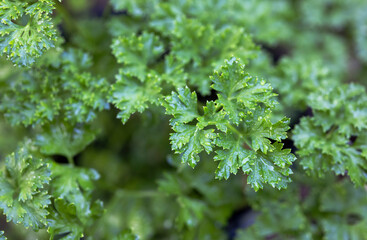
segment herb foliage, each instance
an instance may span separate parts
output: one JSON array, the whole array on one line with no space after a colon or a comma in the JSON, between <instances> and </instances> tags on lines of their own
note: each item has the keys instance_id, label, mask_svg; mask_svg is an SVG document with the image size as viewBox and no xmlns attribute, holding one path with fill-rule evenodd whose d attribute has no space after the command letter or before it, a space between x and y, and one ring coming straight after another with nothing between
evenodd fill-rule
<instances>
[{"instance_id":1,"label":"herb foliage","mask_svg":"<svg viewBox=\"0 0 367 240\"><path fill-rule=\"evenodd\" d=\"M225 1L219 0L112 0L95 3L86 1L26 0L1 0L0 5L0 167L0 210L8 224L1 224L0 239L209 239L367 239L367 99L366 87L367 47L367 3L362 0L307 0L303 1L281 0L268 1L240 0Z\"/></svg>"}]
</instances>

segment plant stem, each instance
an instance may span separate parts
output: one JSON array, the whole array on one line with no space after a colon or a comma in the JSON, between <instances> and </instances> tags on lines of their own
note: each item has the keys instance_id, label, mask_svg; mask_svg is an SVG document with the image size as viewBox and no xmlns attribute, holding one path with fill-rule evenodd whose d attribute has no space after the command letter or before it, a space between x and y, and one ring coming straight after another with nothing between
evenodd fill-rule
<instances>
[{"instance_id":1,"label":"plant stem","mask_svg":"<svg viewBox=\"0 0 367 240\"><path fill-rule=\"evenodd\" d=\"M338 127L337 125L334 125L327 131L326 136L327 138L330 137L331 134L335 132L336 129L337 131Z\"/></svg>"},{"instance_id":2,"label":"plant stem","mask_svg":"<svg viewBox=\"0 0 367 240\"><path fill-rule=\"evenodd\" d=\"M226 125L230 130L238 135L242 138L243 136L243 134L230 124L228 122Z\"/></svg>"},{"instance_id":3,"label":"plant stem","mask_svg":"<svg viewBox=\"0 0 367 240\"><path fill-rule=\"evenodd\" d=\"M67 159L70 165L74 166L75 165L74 162L73 157L69 155L68 154Z\"/></svg>"},{"instance_id":4,"label":"plant stem","mask_svg":"<svg viewBox=\"0 0 367 240\"><path fill-rule=\"evenodd\" d=\"M231 125L232 124L227 123L226 126L233 132L239 136L239 138L243 140L246 144L249 149L253 149L251 147L251 145L249 141L240 131Z\"/></svg>"}]
</instances>

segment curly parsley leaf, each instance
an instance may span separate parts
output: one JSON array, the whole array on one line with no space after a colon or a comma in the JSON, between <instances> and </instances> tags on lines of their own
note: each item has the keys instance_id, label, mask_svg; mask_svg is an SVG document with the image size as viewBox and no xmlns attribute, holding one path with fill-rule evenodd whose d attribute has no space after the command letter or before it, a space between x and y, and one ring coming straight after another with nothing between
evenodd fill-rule
<instances>
[{"instance_id":1,"label":"curly parsley leaf","mask_svg":"<svg viewBox=\"0 0 367 240\"><path fill-rule=\"evenodd\" d=\"M122 69L123 73L133 76L137 77L140 79L144 80L149 72L149 65L154 64L157 59L164 51L164 46L158 37L150 33L145 32L139 36L133 35L129 37L122 37L116 38L112 45L112 50L117 59L117 62L125 64Z\"/></svg>"},{"instance_id":2,"label":"curly parsley leaf","mask_svg":"<svg viewBox=\"0 0 367 240\"><path fill-rule=\"evenodd\" d=\"M50 216L48 232L50 233L50 238L53 240L55 235L62 234L67 234L62 239L69 240L67 239L78 240L83 237L83 227L78 221L78 217L76 213L76 206L72 203L68 203L64 200L60 198L54 200L53 207L54 205L54 209L50 211Z\"/></svg>"},{"instance_id":3,"label":"curly parsley leaf","mask_svg":"<svg viewBox=\"0 0 367 240\"><path fill-rule=\"evenodd\" d=\"M91 220L101 215L103 209L102 204L99 200L93 202L91 194L95 186L93 182L99 178L99 174L94 170L75 167L70 165L68 166L52 163L51 166L52 180L50 183L50 192L54 198L53 203L53 208L50 209L50 221L48 230L52 237L59 234L67 234L64 239L78 239L82 237L85 228L89 225Z\"/></svg>"},{"instance_id":4,"label":"curly parsley leaf","mask_svg":"<svg viewBox=\"0 0 367 240\"><path fill-rule=\"evenodd\" d=\"M16 223L21 223L26 227L30 227L35 230L45 227L47 224L47 216L49 213L47 209L48 205L51 203L49 194L46 187L49 183L51 174L49 164L38 158L31 155L26 145L21 147L15 152L7 156L5 160L5 169L1 172L0 179L0 207L4 212L7 217L7 220Z\"/></svg>"},{"instance_id":5,"label":"curly parsley leaf","mask_svg":"<svg viewBox=\"0 0 367 240\"><path fill-rule=\"evenodd\" d=\"M149 105L147 104L158 104L160 96L161 88L159 85L160 81L159 77L153 74L149 74L143 79L136 77L132 75L126 74L121 71L116 77L117 81L111 88L111 97L110 102L114 104L117 108L121 110L116 117L120 118L124 124L127 121L133 113L138 112L142 113Z\"/></svg>"},{"instance_id":6,"label":"curly parsley leaf","mask_svg":"<svg viewBox=\"0 0 367 240\"><path fill-rule=\"evenodd\" d=\"M286 137L286 132L289 128L289 120L284 118L275 123L270 122L271 110L277 102L272 98L275 96L270 85L263 80L260 81L244 72L244 67L236 58L232 58L223 65L211 78L213 83L212 88L218 92L218 99L214 101L209 101L203 110L204 114L200 115L198 110L196 94L191 92L188 88L182 89L166 98L163 105L166 109L166 113L174 116L170 123L174 132L170 137L172 148L175 152L181 155L182 162L187 163L193 167L200 161L199 154L203 151L210 153L215 150L214 160L219 161L216 177L228 179L231 174L236 174L238 170L242 168L243 172L249 175L248 183L257 190L263 187L263 183L268 183L277 188L285 188L290 179L288 175L292 173L290 166L295 159L294 155L288 150L282 150L283 145L279 142Z\"/></svg>"},{"instance_id":7,"label":"curly parsley leaf","mask_svg":"<svg viewBox=\"0 0 367 240\"><path fill-rule=\"evenodd\" d=\"M55 121L60 120L70 123L81 123L90 122L95 118L98 111L109 108L106 96L108 89L107 81L103 78L99 78L94 76L89 72L92 64L91 59L89 55L79 50L70 49L67 51L55 53L55 62L47 63L41 68L33 68L25 71L15 76L15 79L9 79L5 88L0 107L12 125L22 124L26 126L31 125L45 125Z\"/></svg>"},{"instance_id":8,"label":"curly parsley leaf","mask_svg":"<svg viewBox=\"0 0 367 240\"><path fill-rule=\"evenodd\" d=\"M276 94L272 92L271 86L263 80L259 81L257 77L249 76L244 70L244 65L240 64L236 58L232 58L221 67L219 71L215 71L211 79L213 83L212 88L218 92L218 100L216 101L217 105L222 106L224 111L232 122L237 125L244 116L248 114L261 104L262 104L266 107L273 107L276 102L273 98Z\"/></svg>"},{"instance_id":9,"label":"curly parsley leaf","mask_svg":"<svg viewBox=\"0 0 367 240\"><path fill-rule=\"evenodd\" d=\"M307 99L310 94L314 93L316 89L327 87L336 86L340 84L340 80L334 77L335 74L328 69L319 59L312 57L299 56L297 57L286 57L281 59L281 60L269 77L271 83L280 95L279 98L282 105L288 108L306 109L308 105L308 101Z\"/></svg>"},{"instance_id":10,"label":"curly parsley leaf","mask_svg":"<svg viewBox=\"0 0 367 240\"><path fill-rule=\"evenodd\" d=\"M173 92L171 96L167 96L166 101L162 103L166 110L166 113L175 116L171 121L171 125L177 125L190 122L199 116L197 108L197 96L195 92L191 92L187 86L186 88L178 90L178 94Z\"/></svg>"},{"instance_id":11,"label":"curly parsley leaf","mask_svg":"<svg viewBox=\"0 0 367 240\"><path fill-rule=\"evenodd\" d=\"M57 37L57 33L50 16L55 7L54 6L54 2L50 0L40 1L18 1L5 0L0 2L0 16L1 20L0 25L0 34L1 38L0 43L0 50L1 54L5 54L15 65L28 66L35 62L35 59L42 55L47 50L55 46L55 42Z\"/></svg>"},{"instance_id":12,"label":"curly parsley leaf","mask_svg":"<svg viewBox=\"0 0 367 240\"><path fill-rule=\"evenodd\" d=\"M337 174L343 175L347 173L356 185L361 186L367 182L367 159L365 153L367 148L363 140L366 139L367 119L367 95L365 89L361 86L351 84L349 85L344 85L334 88L320 89L320 91L309 96L309 103L313 110L313 116L301 119L300 124L296 126L293 132L293 137L295 144L299 149L297 153L302 157L301 163L308 173L313 173L323 176L325 172L332 170Z\"/></svg>"},{"instance_id":13,"label":"curly parsley leaf","mask_svg":"<svg viewBox=\"0 0 367 240\"><path fill-rule=\"evenodd\" d=\"M85 125L73 127L66 124L58 124L49 126L43 129L42 133L36 136L36 145L38 145L40 149L40 152L46 155L61 155L66 157L70 160L77 154L79 153L88 145L95 139L95 132L89 127Z\"/></svg>"},{"instance_id":14,"label":"curly parsley leaf","mask_svg":"<svg viewBox=\"0 0 367 240\"><path fill-rule=\"evenodd\" d=\"M187 163L193 168L200 160L199 155L204 149L208 154L212 151L213 147L212 146L212 142L216 136L213 129L205 130L201 130L197 127L193 126L178 125L173 127L175 131L170 138L172 146L172 150L176 153L181 154L182 158L182 162Z\"/></svg>"}]
</instances>

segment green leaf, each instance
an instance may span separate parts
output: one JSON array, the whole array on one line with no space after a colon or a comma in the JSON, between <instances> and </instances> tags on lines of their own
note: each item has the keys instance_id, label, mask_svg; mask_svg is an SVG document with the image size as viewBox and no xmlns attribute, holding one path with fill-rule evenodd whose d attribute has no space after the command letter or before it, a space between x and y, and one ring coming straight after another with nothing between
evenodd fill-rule
<instances>
[{"instance_id":1,"label":"green leaf","mask_svg":"<svg viewBox=\"0 0 367 240\"><path fill-rule=\"evenodd\" d=\"M166 193L166 194L179 195L181 194L181 189L180 191L181 185L181 184L178 179L177 176L175 176L171 174L165 173L164 175L164 179L159 180L158 183L159 188L158 186L159 191Z\"/></svg>"},{"instance_id":2,"label":"green leaf","mask_svg":"<svg viewBox=\"0 0 367 240\"><path fill-rule=\"evenodd\" d=\"M348 174L350 177L353 183L354 183L358 186L363 186L367 181L367 159L366 157L361 155L360 151L356 149L352 148L346 148L342 150L342 163L338 164L338 168L344 169L348 169Z\"/></svg>"},{"instance_id":3,"label":"green leaf","mask_svg":"<svg viewBox=\"0 0 367 240\"><path fill-rule=\"evenodd\" d=\"M317 92L314 93L309 96L309 105L314 109L314 118L316 124L323 127L323 131L325 132L330 129L332 125L338 126L338 130L339 132L348 136L355 134L357 132L367 128L367 96L366 89L362 86L354 84L349 84L347 85L343 85L333 88L322 88ZM345 105L346 101L351 104Z\"/></svg>"},{"instance_id":4,"label":"green leaf","mask_svg":"<svg viewBox=\"0 0 367 240\"><path fill-rule=\"evenodd\" d=\"M243 171L249 175L247 181L256 191L263 188L263 183L267 183L274 187L279 189L287 187L287 183L291 181L288 176L294 172L289 168L291 163L296 159L294 155L290 154L290 150L284 150L281 152L277 152L281 150L278 147L278 151L271 152L266 155L262 153L258 153L249 164L244 165L242 168ZM284 162L284 167L279 167L275 164L281 164L282 166Z\"/></svg>"},{"instance_id":5,"label":"green leaf","mask_svg":"<svg viewBox=\"0 0 367 240\"><path fill-rule=\"evenodd\" d=\"M15 223L21 223L26 227L30 227L35 230L42 228L48 223L46 218L49 213L46 208L50 203L50 197L46 188L44 187L50 182L50 171L48 163L32 155L29 151L28 147L31 148L30 142L26 144L15 152L6 157L5 162L5 168L0 177L0 208L3 209L8 221L12 221Z\"/></svg>"},{"instance_id":6,"label":"green leaf","mask_svg":"<svg viewBox=\"0 0 367 240\"><path fill-rule=\"evenodd\" d=\"M109 108L106 97L108 89L108 85L106 79L94 77L89 71L92 63L89 55L79 50L69 49L68 51L62 52L56 52L54 62L48 62L44 63L41 68L36 67L25 71L15 76L15 79L9 78L5 87L0 108L13 125L23 124L26 126L31 125L35 126L40 125L45 125L58 120L62 120L72 124L90 122L95 118L98 111Z\"/></svg>"},{"instance_id":7,"label":"green leaf","mask_svg":"<svg viewBox=\"0 0 367 240\"><path fill-rule=\"evenodd\" d=\"M213 130L201 130L195 126L185 125L177 125L173 127L176 133L171 134L170 139L172 148L176 153L181 154L183 164L184 163L188 163L192 168L200 161L199 154L204 150L208 153L212 152L213 146L213 139L215 139L216 135Z\"/></svg>"},{"instance_id":8,"label":"green leaf","mask_svg":"<svg viewBox=\"0 0 367 240\"><path fill-rule=\"evenodd\" d=\"M272 92L271 86L263 80L260 81L256 78L250 76L244 71L244 67L237 58L232 58L228 61L226 61L224 65L217 71L216 70L211 78L213 83L212 88L219 92L217 102L225 111L232 122L237 125L244 116L261 104L263 104L267 107L273 107L276 102L273 98L276 94Z\"/></svg>"},{"instance_id":9,"label":"green leaf","mask_svg":"<svg viewBox=\"0 0 367 240\"><path fill-rule=\"evenodd\" d=\"M367 191L363 188L355 188L345 181L344 182L335 184L333 186L329 186L325 191L321 193L321 201L320 210L323 212L328 213L327 217L321 220L321 225L325 233L325 239L329 240L336 239L363 239L367 232L367 210L366 206L367 202Z\"/></svg>"},{"instance_id":10,"label":"green leaf","mask_svg":"<svg viewBox=\"0 0 367 240\"><path fill-rule=\"evenodd\" d=\"M273 145L275 150L271 153L270 152L269 157L276 166L283 168L287 166L290 166L295 159L296 159L294 155L289 153L292 151L289 149L281 149L283 148L283 144L278 142L275 142Z\"/></svg>"},{"instance_id":11,"label":"green leaf","mask_svg":"<svg viewBox=\"0 0 367 240\"><path fill-rule=\"evenodd\" d=\"M147 11L150 11L157 4L156 0L151 1L141 0L131 0L123 1L115 0L111 0L111 3L115 10L128 10L129 12L135 16L140 16L140 17L145 15Z\"/></svg>"},{"instance_id":12,"label":"green leaf","mask_svg":"<svg viewBox=\"0 0 367 240\"><path fill-rule=\"evenodd\" d=\"M223 132L227 132L228 125L227 127L228 121L226 115L224 111L220 111L220 107L219 109L214 101L209 101L203 108L204 114L201 116L197 118L198 122L197 126L201 129L202 129L210 125L216 124L215 125L219 130Z\"/></svg>"},{"instance_id":13,"label":"green leaf","mask_svg":"<svg viewBox=\"0 0 367 240\"><path fill-rule=\"evenodd\" d=\"M269 141L271 128L272 127L269 119L264 118L260 116L255 123L251 127L251 134L250 132L251 140L251 147L256 151L260 149L265 155L268 151L272 152L273 151L273 147L270 140Z\"/></svg>"},{"instance_id":14,"label":"green leaf","mask_svg":"<svg viewBox=\"0 0 367 240\"><path fill-rule=\"evenodd\" d=\"M187 71L184 71L185 63L184 63L177 59L178 58L174 55L171 54L166 57L165 57L163 74L161 74L161 76L162 80L172 85L177 89L181 89L185 86L188 79L188 75Z\"/></svg>"},{"instance_id":15,"label":"green leaf","mask_svg":"<svg viewBox=\"0 0 367 240\"><path fill-rule=\"evenodd\" d=\"M300 124L296 126L293 132L293 137L296 147L299 149L297 153L302 157L301 163L308 173L314 173L321 176L326 172L332 170L337 174L343 175L347 172L353 182L358 186L364 185L367 181L367 159L365 153L367 146L361 143L365 137L366 121L367 106L366 102L367 96L365 89L361 86L352 84L348 85L342 85L336 88L320 89L318 93L310 94L310 104L313 108L314 116L301 119ZM354 143L351 139L352 136L359 140ZM346 101L350 104L345 105Z\"/></svg>"},{"instance_id":16,"label":"green leaf","mask_svg":"<svg viewBox=\"0 0 367 240\"><path fill-rule=\"evenodd\" d=\"M295 205L290 208L288 203L278 203L272 200L273 199L268 199L268 203L262 205L261 212L256 218L255 224L246 229L240 230L237 235L235 239L239 240L244 239L258 239L264 240L269 238L272 236L276 236L273 238L279 240L282 239L289 239L312 240L312 234L308 232L304 231L308 220L304 214L300 205Z\"/></svg>"},{"instance_id":17,"label":"green leaf","mask_svg":"<svg viewBox=\"0 0 367 240\"><path fill-rule=\"evenodd\" d=\"M273 152L274 148L270 140L271 139L279 142L287 137L287 130L289 130L289 118L284 118L273 124L270 119L270 113L262 110L256 112L245 117L245 121L248 123L244 126L244 130L246 137L247 135L250 142L251 140L251 145L252 149L256 151L260 149L265 155L268 151Z\"/></svg>"},{"instance_id":18,"label":"green leaf","mask_svg":"<svg viewBox=\"0 0 367 240\"><path fill-rule=\"evenodd\" d=\"M207 102L203 109L203 115L200 115L197 109L197 101L196 94L188 89L182 89L168 97L163 105L166 109L166 113L174 116L170 121L173 131L170 138L172 150L181 155L182 162L187 163L193 168L199 161L199 154L204 150L209 153L215 150L214 160L219 162L215 177L228 179L231 174L236 174L241 167L243 172L249 175L248 182L256 190L263 188L263 183L268 183L277 188L285 188L290 180L289 176L292 172L289 168L296 157L288 150L282 150L283 145L278 142L287 137L289 118L283 118L274 124L269 120L276 101L272 99L275 95L271 90L271 86L263 80L259 83L257 79L253 78L244 72L244 67L235 57L220 67L221 72L215 71L214 75L212 88L218 91L218 100Z\"/></svg>"},{"instance_id":19,"label":"green leaf","mask_svg":"<svg viewBox=\"0 0 367 240\"><path fill-rule=\"evenodd\" d=\"M56 37L57 35L50 16L54 8L54 2L49 0L46 1L26 2L5 0L0 2L0 16L1 20L0 25L0 34L1 38L0 43L0 50L1 54L5 54L16 65L28 66L36 61L34 60L43 54L43 52L55 46Z\"/></svg>"},{"instance_id":20,"label":"green leaf","mask_svg":"<svg viewBox=\"0 0 367 240\"><path fill-rule=\"evenodd\" d=\"M172 53L181 61L185 63L189 62L190 60L194 60L194 65L200 66L202 61L202 56L206 56L213 43L214 37L214 30L212 25L204 25L198 21L194 19L179 18L175 20L172 35Z\"/></svg>"},{"instance_id":21,"label":"green leaf","mask_svg":"<svg viewBox=\"0 0 367 240\"><path fill-rule=\"evenodd\" d=\"M79 153L95 139L95 132L88 126L81 126L75 127L62 124L57 125L52 125L44 129L42 133L36 136L36 143L40 148L41 152L46 155L61 155L66 157L70 160L77 154Z\"/></svg>"},{"instance_id":22,"label":"green leaf","mask_svg":"<svg viewBox=\"0 0 367 240\"><path fill-rule=\"evenodd\" d=\"M59 198L55 199L53 204L54 208L50 213L49 226L48 231L50 235L50 239L54 239L55 235L66 234L66 235L59 239L68 240L80 240L83 236L83 227L78 221L78 217L76 212L77 212L75 204L71 203L67 203L64 199Z\"/></svg>"},{"instance_id":23,"label":"green leaf","mask_svg":"<svg viewBox=\"0 0 367 240\"><path fill-rule=\"evenodd\" d=\"M147 104L158 104L161 96L160 79L155 75L148 74L145 78L138 78L131 75L127 75L120 71L120 73L116 76L117 80L115 84L112 87L110 95L111 97L110 101L119 109L121 110L117 116L124 123L128 120L133 113L138 112L142 113L149 105Z\"/></svg>"},{"instance_id":24,"label":"green leaf","mask_svg":"<svg viewBox=\"0 0 367 240\"><path fill-rule=\"evenodd\" d=\"M214 160L219 161L218 167L216 173L216 177L220 179L224 178L227 179L229 178L230 174L236 174L238 170L241 166L249 166L250 159L254 157L254 153L249 149L245 149L241 140L236 138L231 132L227 134L220 134L216 142L216 145L223 148L223 150L217 150Z\"/></svg>"},{"instance_id":25,"label":"green leaf","mask_svg":"<svg viewBox=\"0 0 367 240\"><path fill-rule=\"evenodd\" d=\"M130 230L125 230L127 231L124 231L117 236L118 237L113 238L113 240L139 240L139 237L136 235Z\"/></svg>"},{"instance_id":26,"label":"green leaf","mask_svg":"<svg viewBox=\"0 0 367 240\"><path fill-rule=\"evenodd\" d=\"M196 227L200 223L204 216L204 212L206 208L205 204L201 201L194 199L193 199L186 197L178 197L178 199L177 200L180 206L180 211L176 219L178 227L181 228L186 225L190 228L192 228Z\"/></svg>"},{"instance_id":27,"label":"green leaf","mask_svg":"<svg viewBox=\"0 0 367 240\"><path fill-rule=\"evenodd\" d=\"M305 110L309 104L308 97L318 89L325 87L337 86L340 82L338 78L334 78L333 73L325 66L325 62L321 62L319 58L303 56L298 55L294 57L285 57L281 59L275 70L270 77L270 81L279 94L279 100L284 107L288 108Z\"/></svg>"},{"instance_id":28,"label":"green leaf","mask_svg":"<svg viewBox=\"0 0 367 240\"><path fill-rule=\"evenodd\" d=\"M135 35L135 34L129 37L120 37L115 40L112 45L112 49L113 53L116 57L118 62L125 64L121 71L126 74L130 76L134 76L144 81L148 74L150 73L149 68L150 65L155 63L158 57L164 52L164 48L163 44L158 37L150 33L145 32L139 36Z\"/></svg>"},{"instance_id":29,"label":"green leaf","mask_svg":"<svg viewBox=\"0 0 367 240\"><path fill-rule=\"evenodd\" d=\"M93 201L91 196L95 186L94 181L98 179L99 175L95 170L82 168L69 165L60 165L56 163L52 163L51 166L52 180L50 183L50 192L53 198L53 204L50 208L49 225L48 231L52 240L55 235L66 235L61 239L79 239L83 237L83 233L87 227L89 227L92 221L97 218L100 217L103 211L103 205L101 201Z\"/></svg>"},{"instance_id":30,"label":"green leaf","mask_svg":"<svg viewBox=\"0 0 367 240\"><path fill-rule=\"evenodd\" d=\"M174 115L174 119L172 119L171 124L173 126L179 124L188 123L199 116L197 108L197 97L195 92L191 92L187 86L186 88L178 90L178 94L172 91L172 95L165 98L165 102L163 102L163 106L164 106L166 110L166 114Z\"/></svg>"},{"instance_id":31,"label":"green leaf","mask_svg":"<svg viewBox=\"0 0 367 240\"><path fill-rule=\"evenodd\" d=\"M0 240L7 240L7 238L3 235L4 233L4 231L0 231Z\"/></svg>"},{"instance_id":32,"label":"green leaf","mask_svg":"<svg viewBox=\"0 0 367 240\"><path fill-rule=\"evenodd\" d=\"M94 181L98 179L99 175L96 171L92 169L88 169L80 168L73 166L66 166L53 163L51 166L52 177L51 186L51 191L52 195L56 198L61 198L75 205L76 215L80 218L85 221L93 214L91 210L92 204L90 201L91 199L91 194L94 187Z\"/></svg>"}]
</instances>

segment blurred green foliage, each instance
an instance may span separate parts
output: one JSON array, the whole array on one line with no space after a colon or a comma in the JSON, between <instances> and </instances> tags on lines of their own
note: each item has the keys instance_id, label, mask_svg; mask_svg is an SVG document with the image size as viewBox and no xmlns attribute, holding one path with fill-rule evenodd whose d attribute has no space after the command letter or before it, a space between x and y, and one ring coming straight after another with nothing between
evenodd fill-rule
<instances>
[{"instance_id":1,"label":"blurred green foliage","mask_svg":"<svg viewBox=\"0 0 367 240\"><path fill-rule=\"evenodd\" d=\"M3 0L0 4L0 100L0 208L4 216L0 221L0 239L91 239L306 239L367 239L367 93L367 2L363 0L277 0L267 1L245 0L125 0L98 1Z\"/></svg>"}]
</instances>

